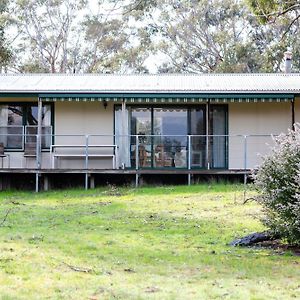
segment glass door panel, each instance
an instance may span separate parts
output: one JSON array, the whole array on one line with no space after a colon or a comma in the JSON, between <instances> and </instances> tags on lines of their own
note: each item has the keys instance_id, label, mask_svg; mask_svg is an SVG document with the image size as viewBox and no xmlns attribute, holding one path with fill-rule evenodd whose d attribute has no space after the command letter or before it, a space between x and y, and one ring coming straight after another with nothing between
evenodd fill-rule
<instances>
[{"instance_id":1,"label":"glass door panel","mask_svg":"<svg viewBox=\"0 0 300 300\"><path fill-rule=\"evenodd\" d=\"M215 136L210 139L210 162L212 168L227 168L227 139L229 139L225 136L227 133L227 106L223 105L212 105L210 112L210 134Z\"/></svg>"},{"instance_id":2,"label":"glass door panel","mask_svg":"<svg viewBox=\"0 0 300 300\"><path fill-rule=\"evenodd\" d=\"M153 108L153 129L154 139L153 143L154 155L153 166L159 168L165 168L170 167L183 168L187 168L187 142L188 124L187 109L171 108Z\"/></svg>"},{"instance_id":3,"label":"glass door panel","mask_svg":"<svg viewBox=\"0 0 300 300\"><path fill-rule=\"evenodd\" d=\"M138 151L139 167L143 168L144 167L152 167L152 139L151 135L152 131L151 112L151 108L131 108L131 135L139 135L138 140L139 142ZM131 153L131 166L136 167L136 137L134 136L131 139L130 151Z\"/></svg>"},{"instance_id":4,"label":"glass door panel","mask_svg":"<svg viewBox=\"0 0 300 300\"><path fill-rule=\"evenodd\" d=\"M191 168L205 168L206 158L206 111L205 106L201 107L202 108L191 109L190 117L191 135L192 135L191 140Z\"/></svg>"}]
</instances>

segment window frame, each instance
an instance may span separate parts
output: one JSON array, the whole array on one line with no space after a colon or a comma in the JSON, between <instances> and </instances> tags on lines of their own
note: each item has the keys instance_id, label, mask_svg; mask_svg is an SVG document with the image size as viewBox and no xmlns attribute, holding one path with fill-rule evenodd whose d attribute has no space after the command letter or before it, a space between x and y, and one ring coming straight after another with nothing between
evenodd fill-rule
<instances>
[{"instance_id":1,"label":"window frame","mask_svg":"<svg viewBox=\"0 0 300 300\"><path fill-rule=\"evenodd\" d=\"M18 102L7 101L3 102L0 102L0 105L4 105L21 106L23 115L22 116L22 123L23 129L24 129L27 124L27 116L28 108L32 106L38 106L38 102L32 102L34 101L26 102ZM45 105L49 105L50 107L51 114L50 121L50 125L52 128L52 134L54 133L54 103L52 102L43 103L43 107ZM25 137L24 130L23 133L22 148L17 148L5 147L4 150L8 152L24 152ZM50 147L46 147L48 148L42 148L43 153L44 152L48 152L50 151ZM53 136L52 136L51 140L53 143Z\"/></svg>"}]
</instances>

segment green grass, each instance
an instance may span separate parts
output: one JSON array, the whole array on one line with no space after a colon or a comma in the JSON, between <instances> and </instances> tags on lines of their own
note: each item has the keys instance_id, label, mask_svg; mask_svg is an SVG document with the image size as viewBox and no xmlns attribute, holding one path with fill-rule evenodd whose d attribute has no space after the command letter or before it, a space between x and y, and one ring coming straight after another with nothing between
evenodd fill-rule
<instances>
[{"instance_id":1,"label":"green grass","mask_svg":"<svg viewBox=\"0 0 300 300\"><path fill-rule=\"evenodd\" d=\"M259 205L251 202L243 205L243 187L238 185L220 185L214 185L144 188L138 190L127 188L122 189L106 188L87 191L78 190L58 191L37 194L26 192L0 192L0 224L8 210L12 209L7 218L0 228L0 299L181 299L296 299L300 293L300 259L290 253L278 253L273 250L261 249L235 248L228 246L229 241L246 234L264 229L257 219L261 214Z\"/></svg>"}]
</instances>

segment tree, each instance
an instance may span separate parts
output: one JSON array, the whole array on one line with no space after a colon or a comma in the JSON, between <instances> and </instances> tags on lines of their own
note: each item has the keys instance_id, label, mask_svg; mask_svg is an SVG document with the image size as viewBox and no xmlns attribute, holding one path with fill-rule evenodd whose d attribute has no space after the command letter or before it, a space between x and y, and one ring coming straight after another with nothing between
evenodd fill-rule
<instances>
[{"instance_id":1,"label":"tree","mask_svg":"<svg viewBox=\"0 0 300 300\"><path fill-rule=\"evenodd\" d=\"M258 18L264 23L268 22L273 21L277 18L284 16L290 15L294 15L292 22L299 18L300 4L298 0L287 0L283 1L273 0L245 0L249 5Z\"/></svg>"},{"instance_id":2,"label":"tree","mask_svg":"<svg viewBox=\"0 0 300 300\"><path fill-rule=\"evenodd\" d=\"M152 33L154 42L156 41L158 53L162 53L166 57L166 61L159 69L160 72L192 72L196 73L207 72L256 72L260 70L263 60L251 37L253 28L251 22L256 21L247 16L247 8L240 3L240 1L219 0L187 1L189 0L169 2L165 0L156 5L154 9L154 16L145 29ZM147 15L145 19L150 18Z\"/></svg>"},{"instance_id":3,"label":"tree","mask_svg":"<svg viewBox=\"0 0 300 300\"><path fill-rule=\"evenodd\" d=\"M9 62L11 58L12 53L7 44L6 38L5 35L5 28L7 24L7 19L5 15L5 13L7 9L7 5L8 1L4 1L4 0L0 2L0 72L4 66L5 68Z\"/></svg>"},{"instance_id":4,"label":"tree","mask_svg":"<svg viewBox=\"0 0 300 300\"><path fill-rule=\"evenodd\" d=\"M15 13L15 22L19 35L18 44L14 43L18 53L16 66L20 72L28 72L32 73L41 72L59 73L98 72L104 73L127 72L134 70L141 72L148 72L143 64L147 56L146 47L141 47L141 43L137 43L133 38L137 30L130 29L127 23L122 18L122 11L126 6L117 7L125 1L105 0L99 0L97 6L89 6L90 2L86 0L16 0L13 6Z\"/></svg>"},{"instance_id":5,"label":"tree","mask_svg":"<svg viewBox=\"0 0 300 300\"><path fill-rule=\"evenodd\" d=\"M75 31L77 25L74 25L77 14L85 7L85 0L75 1L77 0L17 0L14 4L15 20L14 20L19 32L21 41L18 46L20 54L20 59L19 63L21 71L42 72L49 72L53 73L60 72L65 72L69 69L73 59L72 55L77 41Z\"/></svg>"}]
</instances>

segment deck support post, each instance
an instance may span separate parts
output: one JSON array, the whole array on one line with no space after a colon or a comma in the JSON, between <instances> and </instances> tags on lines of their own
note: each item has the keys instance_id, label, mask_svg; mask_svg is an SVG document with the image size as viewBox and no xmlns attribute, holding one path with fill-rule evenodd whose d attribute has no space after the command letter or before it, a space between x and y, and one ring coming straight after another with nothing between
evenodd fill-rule
<instances>
[{"instance_id":1,"label":"deck support post","mask_svg":"<svg viewBox=\"0 0 300 300\"><path fill-rule=\"evenodd\" d=\"M0 179L0 191L2 191L4 189L3 184L3 177L1 174Z\"/></svg>"},{"instance_id":2,"label":"deck support post","mask_svg":"<svg viewBox=\"0 0 300 300\"><path fill-rule=\"evenodd\" d=\"M43 189L44 191L48 191L50 186L49 181L49 177L46 175L44 175L43 180Z\"/></svg>"},{"instance_id":3,"label":"deck support post","mask_svg":"<svg viewBox=\"0 0 300 300\"><path fill-rule=\"evenodd\" d=\"M89 185L88 187L89 179L89 175L86 171L85 176L85 190L89 190L88 189Z\"/></svg>"},{"instance_id":4,"label":"deck support post","mask_svg":"<svg viewBox=\"0 0 300 300\"><path fill-rule=\"evenodd\" d=\"M138 188L139 186L139 175L137 172L135 175L135 187Z\"/></svg>"},{"instance_id":5,"label":"deck support post","mask_svg":"<svg viewBox=\"0 0 300 300\"><path fill-rule=\"evenodd\" d=\"M38 194L39 190L39 179L40 177L38 171L35 176L35 192L37 192Z\"/></svg>"},{"instance_id":6,"label":"deck support post","mask_svg":"<svg viewBox=\"0 0 300 300\"><path fill-rule=\"evenodd\" d=\"M90 178L90 187L91 189L95 189L95 177L91 175Z\"/></svg>"}]
</instances>

